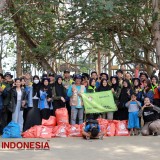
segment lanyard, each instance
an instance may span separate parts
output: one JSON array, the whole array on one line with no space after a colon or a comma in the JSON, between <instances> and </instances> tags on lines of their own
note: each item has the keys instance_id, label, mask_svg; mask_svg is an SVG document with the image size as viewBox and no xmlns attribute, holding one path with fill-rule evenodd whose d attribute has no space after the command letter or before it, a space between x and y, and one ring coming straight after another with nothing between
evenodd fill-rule
<instances>
[{"instance_id":1,"label":"lanyard","mask_svg":"<svg viewBox=\"0 0 160 160\"><path fill-rule=\"evenodd\" d=\"M155 95L154 89L158 87L158 84L154 85L155 86L151 85L152 89L152 90L154 93Z\"/></svg>"}]
</instances>

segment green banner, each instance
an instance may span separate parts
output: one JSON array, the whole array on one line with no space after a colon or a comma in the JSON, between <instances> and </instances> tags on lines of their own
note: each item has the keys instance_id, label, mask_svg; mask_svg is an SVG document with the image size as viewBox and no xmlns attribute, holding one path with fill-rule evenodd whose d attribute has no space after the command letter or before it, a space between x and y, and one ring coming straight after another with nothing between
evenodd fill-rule
<instances>
[{"instance_id":1,"label":"green banner","mask_svg":"<svg viewBox=\"0 0 160 160\"><path fill-rule=\"evenodd\" d=\"M114 101L114 100L113 96L112 91L106 91L102 92L88 93L84 93L83 92L82 97L84 103L85 113L100 113L112 111L116 111L117 109L117 107Z\"/></svg>"}]
</instances>

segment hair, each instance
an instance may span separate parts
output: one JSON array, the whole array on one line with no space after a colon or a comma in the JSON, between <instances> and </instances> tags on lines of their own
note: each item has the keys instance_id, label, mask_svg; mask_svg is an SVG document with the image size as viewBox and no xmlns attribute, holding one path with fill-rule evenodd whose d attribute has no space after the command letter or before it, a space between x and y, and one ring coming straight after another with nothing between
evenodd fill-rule
<instances>
[{"instance_id":1,"label":"hair","mask_svg":"<svg viewBox=\"0 0 160 160\"><path fill-rule=\"evenodd\" d=\"M158 83L158 77L156 75L152 75L154 76L151 76L151 81L154 77L156 79L156 83Z\"/></svg>"},{"instance_id":2,"label":"hair","mask_svg":"<svg viewBox=\"0 0 160 160\"><path fill-rule=\"evenodd\" d=\"M94 73L98 74L96 73L98 72L94 71L90 73L92 74L91 75Z\"/></svg>"},{"instance_id":3,"label":"hair","mask_svg":"<svg viewBox=\"0 0 160 160\"><path fill-rule=\"evenodd\" d=\"M90 78L89 82L89 86L91 86L92 82L93 81L97 82L96 81L94 78Z\"/></svg>"},{"instance_id":4,"label":"hair","mask_svg":"<svg viewBox=\"0 0 160 160\"><path fill-rule=\"evenodd\" d=\"M15 78L14 80L15 82L19 80L20 82L21 80L21 78Z\"/></svg>"},{"instance_id":5,"label":"hair","mask_svg":"<svg viewBox=\"0 0 160 160\"><path fill-rule=\"evenodd\" d=\"M33 78L33 81L36 77L39 81L40 80L39 76L35 75Z\"/></svg>"},{"instance_id":6,"label":"hair","mask_svg":"<svg viewBox=\"0 0 160 160\"><path fill-rule=\"evenodd\" d=\"M108 86L108 80L103 78L104 79L101 79L100 85L103 86L103 82L106 81Z\"/></svg>"},{"instance_id":7,"label":"hair","mask_svg":"<svg viewBox=\"0 0 160 160\"><path fill-rule=\"evenodd\" d=\"M99 132L98 129L98 128L93 127L91 131L91 136L93 137L97 137Z\"/></svg>"},{"instance_id":8,"label":"hair","mask_svg":"<svg viewBox=\"0 0 160 160\"><path fill-rule=\"evenodd\" d=\"M131 96L131 97L134 96L136 97L136 93L132 93Z\"/></svg>"}]
</instances>

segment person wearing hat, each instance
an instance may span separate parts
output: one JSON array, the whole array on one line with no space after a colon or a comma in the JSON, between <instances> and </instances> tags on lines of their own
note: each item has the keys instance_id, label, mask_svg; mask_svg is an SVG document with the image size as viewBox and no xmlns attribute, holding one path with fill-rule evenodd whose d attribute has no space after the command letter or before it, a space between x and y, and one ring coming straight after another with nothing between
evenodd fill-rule
<instances>
[{"instance_id":1,"label":"person wearing hat","mask_svg":"<svg viewBox=\"0 0 160 160\"><path fill-rule=\"evenodd\" d=\"M66 90L62 83L63 79L61 75L58 75L56 78L55 84L52 90L52 94L54 105L53 112L53 116L55 116L55 113L56 109L63 108L65 108L66 104L65 105L66 99L65 101L66 95Z\"/></svg>"},{"instance_id":2,"label":"person wearing hat","mask_svg":"<svg viewBox=\"0 0 160 160\"><path fill-rule=\"evenodd\" d=\"M66 98L65 96L66 103L66 107L68 111L69 117L69 122L71 119L71 112L70 99L67 95L68 87L69 89L70 85L71 85L75 82L74 81L71 77L70 75L70 71L69 70L65 70L64 72L63 79L63 85L66 89Z\"/></svg>"},{"instance_id":3,"label":"person wearing hat","mask_svg":"<svg viewBox=\"0 0 160 160\"><path fill-rule=\"evenodd\" d=\"M39 110L40 108L41 115L41 119L48 119L50 116L50 108L52 108L52 102L51 104L52 100L52 91L49 84L50 81L49 78L45 77L42 79L42 83L40 91L40 98L38 106Z\"/></svg>"},{"instance_id":4,"label":"person wearing hat","mask_svg":"<svg viewBox=\"0 0 160 160\"><path fill-rule=\"evenodd\" d=\"M119 86L120 84L122 88L123 84L122 86L123 80L123 71L120 69L116 71L116 74L118 78L119 84Z\"/></svg>"},{"instance_id":5,"label":"person wearing hat","mask_svg":"<svg viewBox=\"0 0 160 160\"><path fill-rule=\"evenodd\" d=\"M10 72L6 72L4 75L4 85L6 86L5 90L6 88L6 96L5 94L3 101L4 99L3 103L4 101L4 113L3 113L6 120L7 120L5 125L7 125L12 119L12 113L9 107L10 105L10 99L11 101L10 97L11 99L10 95L10 91L14 84L14 82L12 78L13 78L13 76Z\"/></svg>"},{"instance_id":6,"label":"person wearing hat","mask_svg":"<svg viewBox=\"0 0 160 160\"><path fill-rule=\"evenodd\" d=\"M78 118L79 124L82 124L83 122L84 107L81 95L82 93L86 93L86 89L84 85L81 85L82 77L81 75L75 75L74 79L75 83L76 84L71 85L68 90L67 95L69 97L70 97L71 114L71 123L72 125L76 124L76 119L78 114Z\"/></svg>"}]
</instances>

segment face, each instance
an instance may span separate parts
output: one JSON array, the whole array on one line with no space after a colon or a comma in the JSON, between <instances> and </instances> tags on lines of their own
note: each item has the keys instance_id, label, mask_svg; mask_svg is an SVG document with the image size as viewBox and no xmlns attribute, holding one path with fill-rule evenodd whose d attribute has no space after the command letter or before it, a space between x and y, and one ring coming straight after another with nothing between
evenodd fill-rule
<instances>
[{"instance_id":1,"label":"face","mask_svg":"<svg viewBox=\"0 0 160 160\"><path fill-rule=\"evenodd\" d=\"M127 81L126 83L124 80L123 85L124 87L128 87Z\"/></svg>"},{"instance_id":2,"label":"face","mask_svg":"<svg viewBox=\"0 0 160 160\"><path fill-rule=\"evenodd\" d=\"M59 78L58 80L58 84L62 84L62 78Z\"/></svg>"},{"instance_id":3,"label":"face","mask_svg":"<svg viewBox=\"0 0 160 160\"><path fill-rule=\"evenodd\" d=\"M76 85L80 85L81 83L81 79L76 79L75 81Z\"/></svg>"},{"instance_id":4,"label":"face","mask_svg":"<svg viewBox=\"0 0 160 160\"><path fill-rule=\"evenodd\" d=\"M16 80L15 83L16 87L20 87L21 85L21 81L20 80Z\"/></svg>"},{"instance_id":5,"label":"face","mask_svg":"<svg viewBox=\"0 0 160 160\"><path fill-rule=\"evenodd\" d=\"M139 84L138 80L135 80L134 82L134 86L138 86Z\"/></svg>"},{"instance_id":6,"label":"face","mask_svg":"<svg viewBox=\"0 0 160 160\"><path fill-rule=\"evenodd\" d=\"M64 78L70 78L70 73L66 72L68 73L64 73Z\"/></svg>"},{"instance_id":7,"label":"face","mask_svg":"<svg viewBox=\"0 0 160 160\"><path fill-rule=\"evenodd\" d=\"M11 76L10 75L6 75L5 78L6 81L10 81L11 80Z\"/></svg>"},{"instance_id":8,"label":"face","mask_svg":"<svg viewBox=\"0 0 160 160\"><path fill-rule=\"evenodd\" d=\"M116 84L117 83L116 78L112 78L111 82L112 84Z\"/></svg>"},{"instance_id":9,"label":"face","mask_svg":"<svg viewBox=\"0 0 160 160\"><path fill-rule=\"evenodd\" d=\"M144 103L145 105L149 105L150 103L150 99L148 97L144 99Z\"/></svg>"},{"instance_id":10,"label":"face","mask_svg":"<svg viewBox=\"0 0 160 160\"><path fill-rule=\"evenodd\" d=\"M94 78L91 83L92 86L95 86L96 84L96 82Z\"/></svg>"},{"instance_id":11,"label":"face","mask_svg":"<svg viewBox=\"0 0 160 160\"><path fill-rule=\"evenodd\" d=\"M45 87L46 86L49 84L48 80L45 80L44 83Z\"/></svg>"},{"instance_id":12,"label":"face","mask_svg":"<svg viewBox=\"0 0 160 160\"><path fill-rule=\"evenodd\" d=\"M119 72L117 74L118 78L122 78L123 76L123 74Z\"/></svg>"},{"instance_id":13,"label":"face","mask_svg":"<svg viewBox=\"0 0 160 160\"><path fill-rule=\"evenodd\" d=\"M92 73L91 78L95 79L96 81L97 77L97 74L96 73Z\"/></svg>"},{"instance_id":14,"label":"face","mask_svg":"<svg viewBox=\"0 0 160 160\"><path fill-rule=\"evenodd\" d=\"M107 86L107 81L105 79L102 84L104 87Z\"/></svg>"},{"instance_id":15,"label":"face","mask_svg":"<svg viewBox=\"0 0 160 160\"><path fill-rule=\"evenodd\" d=\"M25 76L28 81L31 77L32 76L28 73L26 73Z\"/></svg>"},{"instance_id":16,"label":"face","mask_svg":"<svg viewBox=\"0 0 160 160\"><path fill-rule=\"evenodd\" d=\"M53 76L49 76L50 82L53 82L54 81L54 77Z\"/></svg>"},{"instance_id":17,"label":"face","mask_svg":"<svg viewBox=\"0 0 160 160\"><path fill-rule=\"evenodd\" d=\"M157 82L156 78L154 77L153 76L152 80L151 80L153 84L156 84Z\"/></svg>"},{"instance_id":18,"label":"face","mask_svg":"<svg viewBox=\"0 0 160 160\"><path fill-rule=\"evenodd\" d=\"M147 87L147 83L148 82L144 81L143 86L146 87Z\"/></svg>"},{"instance_id":19,"label":"face","mask_svg":"<svg viewBox=\"0 0 160 160\"><path fill-rule=\"evenodd\" d=\"M141 78L141 82L142 81L146 79L146 76L145 75L141 75L140 80Z\"/></svg>"},{"instance_id":20,"label":"face","mask_svg":"<svg viewBox=\"0 0 160 160\"><path fill-rule=\"evenodd\" d=\"M125 78L128 80L132 80L130 79L132 78L130 74L126 73L128 74L125 74Z\"/></svg>"},{"instance_id":21,"label":"face","mask_svg":"<svg viewBox=\"0 0 160 160\"><path fill-rule=\"evenodd\" d=\"M136 100L136 96L134 95L131 96L132 101L135 101Z\"/></svg>"},{"instance_id":22,"label":"face","mask_svg":"<svg viewBox=\"0 0 160 160\"><path fill-rule=\"evenodd\" d=\"M107 76L104 74L102 74L101 78L103 79L107 79Z\"/></svg>"},{"instance_id":23,"label":"face","mask_svg":"<svg viewBox=\"0 0 160 160\"><path fill-rule=\"evenodd\" d=\"M22 86L26 85L25 84L25 80L23 78L21 81Z\"/></svg>"}]
</instances>

